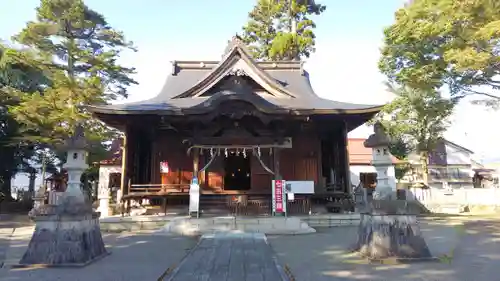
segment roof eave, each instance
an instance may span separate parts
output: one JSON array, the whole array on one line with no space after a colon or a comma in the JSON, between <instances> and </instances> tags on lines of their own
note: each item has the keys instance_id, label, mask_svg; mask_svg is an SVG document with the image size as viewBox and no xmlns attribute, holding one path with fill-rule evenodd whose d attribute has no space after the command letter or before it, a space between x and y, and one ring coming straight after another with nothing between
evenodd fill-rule
<instances>
[{"instance_id":1,"label":"roof eave","mask_svg":"<svg viewBox=\"0 0 500 281\"><path fill-rule=\"evenodd\" d=\"M347 115L378 113L381 109L381 107L369 107L371 108L353 109L285 109L287 108L273 109L259 108L259 111L269 114L279 114L302 115L330 115L349 114ZM97 114L120 115L178 115L183 116L181 115L197 114L189 109L170 110L166 109L158 110L133 110L117 109L101 107L88 107L88 110L92 113Z\"/></svg>"},{"instance_id":2,"label":"roof eave","mask_svg":"<svg viewBox=\"0 0 500 281\"><path fill-rule=\"evenodd\" d=\"M150 110L135 110L117 109L108 107L104 107L86 106L87 110L94 114L120 115L142 115L146 114L151 115L182 115L182 114L181 110L177 109L176 110L168 109L164 109L158 110L160 109Z\"/></svg>"}]
</instances>

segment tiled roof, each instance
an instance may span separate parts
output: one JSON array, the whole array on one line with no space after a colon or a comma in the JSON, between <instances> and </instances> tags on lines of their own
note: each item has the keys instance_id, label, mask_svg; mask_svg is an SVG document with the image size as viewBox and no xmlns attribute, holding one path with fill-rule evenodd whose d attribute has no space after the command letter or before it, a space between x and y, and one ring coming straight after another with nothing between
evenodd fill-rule
<instances>
[{"instance_id":1,"label":"tiled roof","mask_svg":"<svg viewBox=\"0 0 500 281\"><path fill-rule=\"evenodd\" d=\"M200 61L189 61L175 62L160 93L154 98L138 102L121 104L94 106L88 107L92 112L106 114L152 114L175 115L183 114L183 110L196 106L202 106L211 98L206 96L190 96L190 93L202 93L216 84L226 75L230 74L233 67L238 70L249 69L247 75L252 76L255 81L260 80L259 84L265 88L273 89L289 98L268 96L266 100L278 108L285 110L293 110L295 115L303 111L305 115L314 112L330 111L336 114L342 114L377 113L383 105L374 105L354 104L321 98L314 92L309 79L309 74L304 70L300 61L293 61L259 62L252 59L249 55L243 42L236 38L228 44L229 51L220 62ZM241 93L230 91L234 98L242 97ZM241 61L241 65L237 65Z\"/></svg>"}]
</instances>

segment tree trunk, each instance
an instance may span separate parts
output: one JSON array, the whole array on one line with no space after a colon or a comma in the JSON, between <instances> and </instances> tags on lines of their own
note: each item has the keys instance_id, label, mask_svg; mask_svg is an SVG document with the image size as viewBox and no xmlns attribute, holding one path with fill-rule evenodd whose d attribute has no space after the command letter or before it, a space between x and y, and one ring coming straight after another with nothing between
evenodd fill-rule
<instances>
[{"instance_id":1,"label":"tree trunk","mask_svg":"<svg viewBox=\"0 0 500 281\"><path fill-rule=\"evenodd\" d=\"M28 190L33 197L35 190L36 177L37 175L36 171L34 172L30 172L29 177L29 183Z\"/></svg>"},{"instance_id":2,"label":"tree trunk","mask_svg":"<svg viewBox=\"0 0 500 281\"><path fill-rule=\"evenodd\" d=\"M427 151L423 152L421 152L420 157L422 168L422 176L423 184L426 186L428 186L428 179L429 171L428 167L429 155Z\"/></svg>"},{"instance_id":3,"label":"tree trunk","mask_svg":"<svg viewBox=\"0 0 500 281\"><path fill-rule=\"evenodd\" d=\"M405 214L371 213L362 213L358 231L358 239L355 245L354 250L361 254L362 256L372 260L394 259L407 261L433 259L430 251L422 235L415 215Z\"/></svg>"},{"instance_id":4,"label":"tree trunk","mask_svg":"<svg viewBox=\"0 0 500 281\"><path fill-rule=\"evenodd\" d=\"M13 200L12 193L12 183L13 173L8 171L4 171L0 176L0 201L11 201Z\"/></svg>"}]
</instances>

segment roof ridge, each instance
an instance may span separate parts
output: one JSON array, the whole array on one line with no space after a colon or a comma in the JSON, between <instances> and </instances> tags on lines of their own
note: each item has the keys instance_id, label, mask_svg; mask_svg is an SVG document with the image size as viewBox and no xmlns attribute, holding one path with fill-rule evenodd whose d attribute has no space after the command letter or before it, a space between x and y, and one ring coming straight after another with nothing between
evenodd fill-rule
<instances>
[{"instance_id":1,"label":"roof ridge","mask_svg":"<svg viewBox=\"0 0 500 281\"><path fill-rule=\"evenodd\" d=\"M172 74L177 74L181 70L187 69L191 69L195 70L198 69L209 70L215 68L222 61L206 60L175 60L171 62L173 66L174 70ZM302 72L306 72L303 66L303 62L289 61L254 61L255 65L257 65L260 69L265 70L299 70Z\"/></svg>"}]
</instances>

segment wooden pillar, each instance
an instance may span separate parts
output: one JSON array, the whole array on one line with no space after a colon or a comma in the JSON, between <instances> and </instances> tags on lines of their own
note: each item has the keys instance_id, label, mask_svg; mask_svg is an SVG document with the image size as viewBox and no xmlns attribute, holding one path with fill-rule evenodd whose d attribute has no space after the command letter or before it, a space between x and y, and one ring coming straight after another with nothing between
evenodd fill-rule
<instances>
[{"instance_id":1,"label":"wooden pillar","mask_svg":"<svg viewBox=\"0 0 500 281\"><path fill-rule=\"evenodd\" d=\"M127 172L128 174L127 163L128 146L127 137L127 130L126 130L123 138L122 149L122 161L120 191L121 189L121 197L118 203L121 207L121 213L123 217L124 211L124 206L123 201L124 203L123 197L127 191L128 183L128 179Z\"/></svg>"},{"instance_id":2,"label":"wooden pillar","mask_svg":"<svg viewBox=\"0 0 500 281\"><path fill-rule=\"evenodd\" d=\"M274 175L274 179L277 180L281 180L282 178L280 171L280 148L276 147L277 148L273 148L273 157Z\"/></svg>"},{"instance_id":3,"label":"wooden pillar","mask_svg":"<svg viewBox=\"0 0 500 281\"><path fill-rule=\"evenodd\" d=\"M162 183L161 178L160 163L161 159L159 149L160 146L158 144L157 138L158 137L154 136L151 141L152 141L151 150L151 183L154 184L160 184Z\"/></svg>"},{"instance_id":4,"label":"wooden pillar","mask_svg":"<svg viewBox=\"0 0 500 281\"><path fill-rule=\"evenodd\" d=\"M199 149L197 148L193 148L193 177L196 177L198 180L199 183L198 175L199 171Z\"/></svg>"},{"instance_id":5,"label":"wooden pillar","mask_svg":"<svg viewBox=\"0 0 500 281\"><path fill-rule=\"evenodd\" d=\"M345 190L347 193L351 193L351 189L350 170L349 158L348 147L348 138L347 125L345 121L344 120L343 125L344 125L342 129L343 145L343 159L345 175Z\"/></svg>"}]
</instances>

